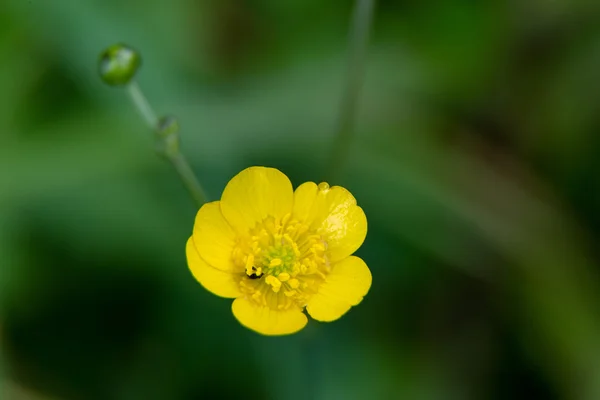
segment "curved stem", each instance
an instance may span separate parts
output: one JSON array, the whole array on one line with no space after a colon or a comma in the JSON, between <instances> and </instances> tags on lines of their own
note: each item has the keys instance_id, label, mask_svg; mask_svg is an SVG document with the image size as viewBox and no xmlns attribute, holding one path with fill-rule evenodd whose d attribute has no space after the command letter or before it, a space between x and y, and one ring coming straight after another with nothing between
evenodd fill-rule
<instances>
[{"instance_id":1,"label":"curved stem","mask_svg":"<svg viewBox=\"0 0 600 400\"><path fill-rule=\"evenodd\" d=\"M169 152L163 154L174 167L184 185L199 208L208 201L205 192L186 158L179 150L178 136L178 132L173 132L172 135L177 135L177 137L167 137L157 134L155 139L161 144L167 144L161 147L169 148ZM150 129L159 134L159 119L136 81L132 81L127 87L127 92L133 104ZM175 140L176 144L172 146L172 142L167 143L167 141L172 141Z\"/></svg>"},{"instance_id":2,"label":"curved stem","mask_svg":"<svg viewBox=\"0 0 600 400\"><path fill-rule=\"evenodd\" d=\"M333 143L332 156L329 160L328 173L330 179L336 178L345 163L353 137L353 132L356 113L364 79L366 59L370 32L372 23L375 5L375 0L356 0L349 40L349 48L348 67L338 117L336 132Z\"/></svg>"}]
</instances>

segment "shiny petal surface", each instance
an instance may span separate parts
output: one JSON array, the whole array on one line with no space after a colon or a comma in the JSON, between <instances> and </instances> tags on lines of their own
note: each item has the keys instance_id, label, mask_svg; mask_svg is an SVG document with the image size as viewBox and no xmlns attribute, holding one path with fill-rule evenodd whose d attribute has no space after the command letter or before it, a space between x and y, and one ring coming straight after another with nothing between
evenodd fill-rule
<instances>
[{"instance_id":1,"label":"shiny petal surface","mask_svg":"<svg viewBox=\"0 0 600 400\"><path fill-rule=\"evenodd\" d=\"M315 205L319 191L317 185L313 182L306 182L297 187L294 193L293 216L299 220L309 224L314 220L316 211Z\"/></svg>"},{"instance_id":2,"label":"shiny petal surface","mask_svg":"<svg viewBox=\"0 0 600 400\"><path fill-rule=\"evenodd\" d=\"M325 282L319 287L319 291L311 297L306 308L311 317L317 320L328 322L338 319L352 307L360 303L369 290L372 282L371 272L363 260L355 256L351 256L334 265Z\"/></svg>"},{"instance_id":3,"label":"shiny petal surface","mask_svg":"<svg viewBox=\"0 0 600 400\"><path fill-rule=\"evenodd\" d=\"M193 238L187 240L186 249L186 254L189 268L193 275L204 288L218 296L228 298L235 298L242 295L239 289L239 282L242 275L237 275L217 269L212 267L201 258L198 253Z\"/></svg>"},{"instance_id":4,"label":"shiny petal surface","mask_svg":"<svg viewBox=\"0 0 600 400\"><path fill-rule=\"evenodd\" d=\"M356 200L350 192L344 188L336 186L330 188L326 185L317 186L314 182L307 182L297 188L294 195L293 216L304 222L319 233L323 235L327 241L329 258L332 263L339 261L354 253L363 243L367 233L367 221L363 209L356 205Z\"/></svg>"},{"instance_id":5,"label":"shiny petal surface","mask_svg":"<svg viewBox=\"0 0 600 400\"><path fill-rule=\"evenodd\" d=\"M223 271L236 272L243 272L236 268L232 260L232 253L235 242L235 232L225 219L221 212L219 201L204 204L198 212L195 220L193 232L194 243L201 257L209 264L213 267Z\"/></svg>"},{"instance_id":6,"label":"shiny petal surface","mask_svg":"<svg viewBox=\"0 0 600 400\"><path fill-rule=\"evenodd\" d=\"M246 233L259 222L270 216L277 218L281 218L292 211L293 201L293 189L291 183L285 174L274 168L260 167L251 167L242 171L228 183L221 197L221 211L228 222L240 233Z\"/></svg>"},{"instance_id":7,"label":"shiny petal surface","mask_svg":"<svg viewBox=\"0 0 600 400\"><path fill-rule=\"evenodd\" d=\"M278 311L258 304L245 298L237 298L232 305L232 309L233 313L240 323L248 328L264 335L285 335L294 333L302 329L307 324L307 318L298 306L288 310Z\"/></svg>"}]
</instances>

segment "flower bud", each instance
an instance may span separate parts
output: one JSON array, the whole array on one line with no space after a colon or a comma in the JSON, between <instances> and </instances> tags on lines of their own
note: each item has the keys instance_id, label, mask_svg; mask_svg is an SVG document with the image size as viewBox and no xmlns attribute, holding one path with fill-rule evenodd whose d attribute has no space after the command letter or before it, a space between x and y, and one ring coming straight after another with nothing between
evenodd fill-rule
<instances>
[{"instance_id":1,"label":"flower bud","mask_svg":"<svg viewBox=\"0 0 600 400\"><path fill-rule=\"evenodd\" d=\"M121 86L126 85L132 80L140 66L141 60L139 53L126 45L122 44L116 44L109 47L100 55L98 67L100 76L105 83L112 86Z\"/></svg>"}]
</instances>

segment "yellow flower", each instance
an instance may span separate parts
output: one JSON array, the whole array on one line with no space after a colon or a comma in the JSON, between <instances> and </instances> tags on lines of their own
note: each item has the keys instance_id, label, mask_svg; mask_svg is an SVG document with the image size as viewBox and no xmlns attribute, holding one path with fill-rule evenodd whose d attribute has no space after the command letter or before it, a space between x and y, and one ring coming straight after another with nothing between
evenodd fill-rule
<instances>
[{"instance_id":1,"label":"yellow flower","mask_svg":"<svg viewBox=\"0 0 600 400\"><path fill-rule=\"evenodd\" d=\"M288 178L277 169L262 167L250 167L237 174L227 185L220 200L203 205L196 216L193 233L187 243L186 252L189 267L195 278L208 290L218 296L235 299L232 305L232 312L242 325L265 335L284 335L299 331L308 323L303 308L317 321L332 321L338 319L353 306L359 304L370 288L372 279L370 271L362 259L351 255L363 244L367 231L366 216L350 192L339 186L330 187L327 183L316 184L312 182L303 183L294 191Z\"/></svg>"}]
</instances>

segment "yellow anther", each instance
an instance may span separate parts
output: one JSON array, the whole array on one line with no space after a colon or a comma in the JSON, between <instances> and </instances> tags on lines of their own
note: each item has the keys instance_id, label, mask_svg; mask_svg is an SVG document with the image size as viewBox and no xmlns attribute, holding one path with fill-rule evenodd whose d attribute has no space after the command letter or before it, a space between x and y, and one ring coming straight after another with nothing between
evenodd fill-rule
<instances>
[{"instance_id":1,"label":"yellow anther","mask_svg":"<svg viewBox=\"0 0 600 400\"><path fill-rule=\"evenodd\" d=\"M325 245L324 247L323 243L317 243L313 245L316 250L325 251Z\"/></svg>"},{"instance_id":2,"label":"yellow anther","mask_svg":"<svg viewBox=\"0 0 600 400\"><path fill-rule=\"evenodd\" d=\"M322 264L326 262L326 260L322 257L316 256L315 254L313 262L319 263L323 263Z\"/></svg>"},{"instance_id":3,"label":"yellow anther","mask_svg":"<svg viewBox=\"0 0 600 400\"><path fill-rule=\"evenodd\" d=\"M266 283L272 287L272 289L275 293L279 292L280 289L282 284L281 281L274 276L273 275L269 275L265 280Z\"/></svg>"},{"instance_id":4,"label":"yellow anther","mask_svg":"<svg viewBox=\"0 0 600 400\"><path fill-rule=\"evenodd\" d=\"M250 274L254 273L253 267L254 265L254 256L251 254L250 253L247 257L245 268L246 270L246 274L248 275L252 275Z\"/></svg>"},{"instance_id":5,"label":"yellow anther","mask_svg":"<svg viewBox=\"0 0 600 400\"><path fill-rule=\"evenodd\" d=\"M278 279L282 282L288 281L290 279L290 275L288 273L284 272L278 275Z\"/></svg>"},{"instance_id":6,"label":"yellow anther","mask_svg":"<svg viewBox=\"0 0 600 400\"><path fill-rule=\"evenodd\" d=\"M305 305L316 290L318 285L326 279L331 269L327 254L326 235L321 235L319 230L295 219L292 214L287 214L281 218L268 217L249 231L247 235L241 236L236 242L231 257L235 265L245 268L246 274L239 275L239 286L243 295L256 304L267 306L275 310L282 310L299 305ZM327 196L326 192L332 189L323 182L319 187L320 196Z\"/></svg>"},{"instance_id":7,"label":"yellow anther","mask_svg":"<svg viewBox=\"0 0 600 400\"><path fill-rule=\"evenodd\" d=\"M318 189L321 191L327 191L330 187L328 183L326 182L322 182L318 184Z\"/></svg>"},{"instance_id":8,"label":"yellow anther","mask_svg":"<svg viewBox=\"0 0 600 400\"><path fill-rule=\"evenodd\" d=\"M295 289L299 287L300 285L300 283L298 279L292 278L294 279L290 279L288 283L291 288Z\"/></svg>"},{"instance_id":9,"label":"yellow anther","mask_svg":"<svg viewBox=\"0 0 600 400\"><path fill-rule=\"evenodd\" d=\"M274 267L278 266L282 264L282 260L278 258L275 258L271 260L269 264L269 267Z\"/></svg>"}]
</instances>

